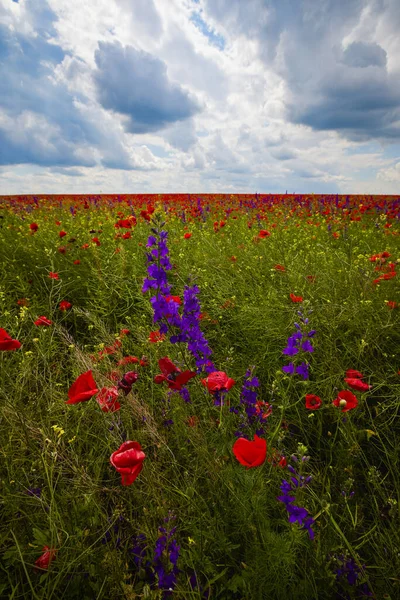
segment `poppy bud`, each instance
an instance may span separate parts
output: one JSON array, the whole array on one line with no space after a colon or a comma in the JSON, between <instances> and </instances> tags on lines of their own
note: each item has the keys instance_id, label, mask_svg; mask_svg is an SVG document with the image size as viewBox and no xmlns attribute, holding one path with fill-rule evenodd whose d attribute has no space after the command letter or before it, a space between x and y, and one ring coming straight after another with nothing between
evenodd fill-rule
<instances>
[{"instance_id":1,"label":"poppy bud","mask_svg":"<svg viewBox=\"0 0 400 600\"><path fill-rule=\"evenodd\" d=\"M137 381L138 377L138 373L133 371L129 371L131 372L127 372L117 384L118 388L124 391L125 395L127 395L131 391L133 383Z\"/></svg>"}]
</instances>

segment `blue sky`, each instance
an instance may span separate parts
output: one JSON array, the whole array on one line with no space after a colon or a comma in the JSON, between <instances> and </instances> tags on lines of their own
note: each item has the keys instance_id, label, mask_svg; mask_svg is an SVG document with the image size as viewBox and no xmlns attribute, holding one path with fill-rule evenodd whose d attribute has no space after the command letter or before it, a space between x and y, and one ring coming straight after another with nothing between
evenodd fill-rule
<instances>
[{"instance_id":1,"label":"blue sky","mask_svg":"<svg viewBox=\"0 0 400 600\"><path fill-rule=\"evenodd\" d=\"M263 192L400 194L400 8L397 0L134 0L0 0L0 194L49 193Z\"/></svg>"}]
</instances>

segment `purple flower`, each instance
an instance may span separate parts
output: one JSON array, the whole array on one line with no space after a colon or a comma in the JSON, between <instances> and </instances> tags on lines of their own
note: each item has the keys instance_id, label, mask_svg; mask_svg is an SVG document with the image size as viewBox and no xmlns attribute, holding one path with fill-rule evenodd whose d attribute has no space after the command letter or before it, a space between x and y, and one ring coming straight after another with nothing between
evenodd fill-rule
<instances>
[{"instance_id":1,"label":"purple flower","mask_svg":"<svg viewBox=\"0 0 400 600\"><path fill-rule=\"evenodd\" d=\"M180 547L175 539L171 539L175 532L177 527L173 527L169 532L165 527L160 527L159 530L162 534L156 542L153 563L153 568L157 575L158 583L158 587L163 593L163 598L170 596L174 589L179 571L177 564L179 557ZM175 517L169 515L166 522Z\"/></svg>"},{"instance_id":2,"label":"purple flower","mask_svg":"<svg viewBox=\"0 0 400 600\"><path fill-rule=\"evenodd\" d=\"M282 371L286 373L291 375L295 372L294 363L290 362L289 365L282 367Z\"/></svg>"},{"instance_id":3,"label":"purple flower","mask_svg":"<svg viewBox=\"0 0 400 600\"><path fill-rule=\"evenodd\" d=\"M307 517L308 513L307 510L302 507L299 507L295 505L288 505L287 508L289 515L289 522L292 523L297 522L301 525L303 525L303 520Z\"/></svg>"},{"instance_id":4,"label":"purple flower","mask_svg":"<svg viewBox=\"0 0 400 600\"><path fill-rule=\"evenodd\" d=\"M171 343L186 342L189 351L194 358L199 374L204 368L204 372L211 373L216 370L215 366L209 359L212 353L207 341L200 327L200 318L201 308L197 295L200 289L195 285L191 287L185 285L182 317L176 324L180 329L180 333L170 338Z\"/></svg>"},{"instance_id":5,"label":"purple flower","mask_svg":"<svg viewBox=\"0 0 400 600\"><path fill-rule=\"evenodd\" d=\"M40 498L41 494L41 488L28 488L27 494L30 496L34 496Z\"/></svg>"},{"instance_id":6,"label":"purple flower","mask_svg":"<svg viewBox=\"0 0 400 600\"><path fill-rule=\"evenodd\" d=\"M308 340L307 340L303 342L301 348L304 352L310 352L310 353L314 352L314 349L310 341Z\"/></svg>"},{"instance_id":7,"label":"purple flower","mask_svg":"<svg viewBox=\"0 0 400 600\"><path fill-rule=\"evenodd\" d=\"M304 380L307 380L309 377L308 369L309 365L307 363L303 362L298 366L296 368L296 373L302 376Z\"/></svg>"},{"instance_id":8,"label":"purple flower","mask_svg":"<svg viewBox=\"0 0 400 600\"><path fill-rule=\"evenodd\" d=\"M190 394L187 388L186 387L182 387L180 391L179 389L179 394L183 399L186 403L191 403Z\"/></svg>"},{"instance_id":9,"label":"purple flower","mask_svg":"<svg viewBox=\"0 0 400 600\"><path fill-rule=\"evenodd\" d=\"M303 507L298 506L294 504L296 492L299 488L303 487L308 484L311 479L310 475L307 477L301 476L297 473L293 466L289 465L288 469L294 476L289 479L291 481L283 480L280 487L282 494L281 496L277 497L277 500L283 503L288 513L288 517L289 523L294 523L296 522L308 531L311 540L314 540L314 532L311 528L315 521L310 517L308 511Z\"/></svg>"}]
</instances>

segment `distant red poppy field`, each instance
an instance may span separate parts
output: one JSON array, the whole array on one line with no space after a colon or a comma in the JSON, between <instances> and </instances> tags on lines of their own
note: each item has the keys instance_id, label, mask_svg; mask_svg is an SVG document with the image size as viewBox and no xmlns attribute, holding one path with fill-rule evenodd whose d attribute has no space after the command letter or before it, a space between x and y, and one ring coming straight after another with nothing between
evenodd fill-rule
<instances>
[{"instance_id":1,"label":"distant red poppy field","mask_svg":"<svg viewBox=\"0 0 400 600\"><path fill-rule=\"evenodd\" d=\"M157 195L0 196L0 392L1 502L2 508L0 597L44 599L188 598L233 600L398 598L400 594L399 478L400 297L397 273L400 261L400 196L161 194Z\"/></svg>"}]
</instances>

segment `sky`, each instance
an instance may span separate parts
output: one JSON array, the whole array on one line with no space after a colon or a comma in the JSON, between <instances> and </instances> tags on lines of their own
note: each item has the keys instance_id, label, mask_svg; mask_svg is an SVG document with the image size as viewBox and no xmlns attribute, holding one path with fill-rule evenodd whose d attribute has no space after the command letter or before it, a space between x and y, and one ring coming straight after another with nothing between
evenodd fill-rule
<instances>
[{"instance_id":1,"label":"sky","mask_svg":"<svg viewBox=\"0 0 400 600\"><path fill-rule=\"evenodd\" d=\"M400 0L84 0L0 0L0 194L195 193L285 193L400 194Z\"/></svg>"}]
</instances>

